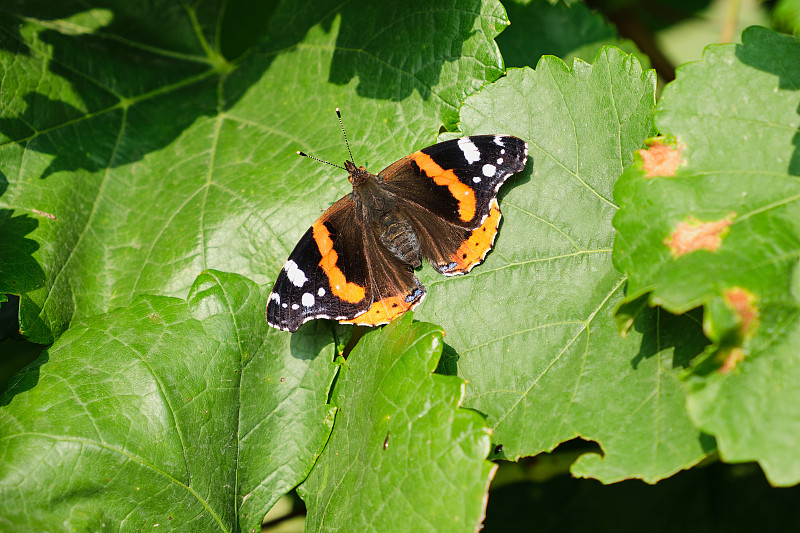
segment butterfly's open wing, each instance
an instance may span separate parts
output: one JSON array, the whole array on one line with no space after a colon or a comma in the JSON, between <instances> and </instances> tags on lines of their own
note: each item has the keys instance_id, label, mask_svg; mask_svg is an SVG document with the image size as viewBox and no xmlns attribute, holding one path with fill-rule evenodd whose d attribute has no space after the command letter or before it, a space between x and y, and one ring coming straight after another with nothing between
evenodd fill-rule
<instances>
[{"instance_id":1,"label":"butterfly's open wing","mask_svg":"<svg viewBox=\"0 0 800 533\"><path fill-rule=\"evenodd\" d=\"M301 238L279 274L269 298L267 308L267 321L273 327L294 332L305 322L318 318L327 318L349 323L368 325L384 324L420 303L425 293L411 272L381 246L374 242L374 236L356 216L352 197L345 196L328 209Z\"/></svg>"},{"instance_id":2,"label":"butterfly's open wing","mask_svg":"<svg viewBox=\"0 0 800 533\"><path fill-rule=\"evenodd\" d=\"M509 176L524 169L527 161L527 143L513 136L483 135L442 142L414 153L388 167L377 176L384 189L398 198L398 208L404 211L411 222L419 239L422 256L444 275L464 274L482 261L493 245L501 215L496 198L499 188Z\"/></svg>"}]
</instances>

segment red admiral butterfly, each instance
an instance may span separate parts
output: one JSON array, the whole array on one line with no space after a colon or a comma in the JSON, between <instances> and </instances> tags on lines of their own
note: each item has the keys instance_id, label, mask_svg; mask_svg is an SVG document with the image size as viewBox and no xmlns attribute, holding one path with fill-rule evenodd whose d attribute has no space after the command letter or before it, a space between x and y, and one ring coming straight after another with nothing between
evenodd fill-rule
<instances>
[{"instance_id":1,"label":"red admiral butterfly","mask_svg":"<svg viewBox=\"0 0 800 533\"><path fill-rule=\"evenodd\" d=\"M374 326L384 324L421 304L426 291L412 271L425 259L444 276L465 274L482 261L493 246L501 215L496 197L500 187L509 176L524 169L527 161L527 144L519 138L503 135L479 135L442 142L416 152L390 165L376 176L349 160L344 163L354 190L326 210L298 242L278 276L267 303L267 321L272 327L293 332L310 319L327 318L346 323Z\"/></svg>"}]
</instances>

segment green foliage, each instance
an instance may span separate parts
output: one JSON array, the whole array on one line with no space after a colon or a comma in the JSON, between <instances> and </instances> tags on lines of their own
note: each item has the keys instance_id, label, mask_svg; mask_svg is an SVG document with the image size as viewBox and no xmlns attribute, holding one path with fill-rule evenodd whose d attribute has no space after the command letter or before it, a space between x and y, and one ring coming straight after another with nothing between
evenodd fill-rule
<instances>
[{"instance_id":1,"label":"green foliage","mask_svg":"<svg viewBox=\"0 0 800 533\"><path fill-rule=\"evenodd\" d=\"M443 325L454 353L446 363L449 371L470 380L465 404L485 414L494 431L493 442L503 445L503 458L513 459L551 449L561 442L579 436L599 442L605 455L585 454L573 467L574 475L595 477L607 482L635 476L654 481L698 462L708 451L709 444L690 423L684 409L684 392L677 375L691 356L702 351L703 341L692 320L673 320L652 312L627 341L618 335L611 311L624 295L625 278L610 264L614 235L611 220L617 209L612 200L613 181L631 161L633 152L652 133L655 81L652 73L643 72L636 60L611 47L600 52L591 66L577 59L571 70L556 57L544 57L535 68L510 71L508 75L465 102L462 113L462 128L467 132L507 131L531 141L532 171L511 182L500 202L506 216L495 250L475 274L452 282L432 274L422 280L430 289L429 299L416 316ZM671 348L680 336L686 336L684 354L674 355ZM452 310L466 305L469 313L453 316ZM620 383L617 394L608 394L611 383ZM663 429L669 428L669 442L664 442ZM492 293L491 300L475 296Z\"/></svg>"},{"instance_id":2,"label":"green foliage","mask_svg":"<svg viewBox=\"0 0 800 533\"><path fill-rule=\"evenodd\" d=\"M797 149L800 97L800 42L755 26L744 33L743 44L708 47L702 61L680 68L676 82L666 89L655 118L660 131L672 136L681 161L672 174L648 178L642 165L636 165L623 175L616 189L616 199L623 207L614 222L619 232L614 248L618 267L629 274L629 301L647 294L650 302L676 313L704 305L704 330L712 343L694 366L687 409L697 426L717 437L722 458L730 461L759 460L770 480L779 485L800 483L800 464L794 444L800 437L797 415L799 318L798 295L798 252L800 248L800 212L798 208L800 164ZM704 222L708 235L690 233ZM685 249L672 245L684 233Z\"/></svg>"},{"instance_id":3,"label":"green foliage","mask_svg":"<svg viewBox=\"0 0 800 533\"><path fill-rule=\"evenodd\" d=\"M199 276L186 300L161 296L140 296L128 307L77 322L39 359L16 377L0 399L0 465L1 482L0 525L6 530L47 530L54 524L81 531L102 529L102 524L127 524L121 529L190 524L195 531L248 531L258 527L271 504L305 477L332 429L334 411L325 403L335 367L323 354L329 351L332 340L326 327L308 328L291 339L267 327L262 315L269 291L238 275L208 271Z\"/></svg>"},{"instance_id":4,"label":"green foliage","mask_svg":"<svg viewBox=\"0 0 800 533\"><path fill-rule=\"evenodd\" d=\"M649 58L640 52L630 40L620 39L615 28L600 16L581 3L551 2L547 0L508 1L505 5L513 24L496 39L501 48L506 67L534 66L542 55L554 55L569 63L576 57L592 63L596 54L603 46L614 45L629 53L636 53L637 57L645 66L649 66Z\"/></svg>"},{"instance_id":5,"label":"green foliage","mask_svg":"<svg viewBox=\"0 0 800 533\"><path fill-rule=\"evenodd\" d=\"M0 292L23 293L20 320L23 332L36 342L52 342L73 320L129 304L138 293L184 296L199 272L207 268L238 272L261 284L270 283L298 238L323 206L336 200L345 191L347 180L294 155L299 148L338 162L344 157L333 108L344 108L357 161L374 165L398 159L412 148L432 143L441 124L454 128L461 100L501 74L502 61L492 39L506 23L501 5L467 1L460 9L402 6L402 17L349 3L339 11L336 4L278 5L260 42L235 64L222 57L215 35L223 14L211 9L196 10L165 0L151 4L152 13L139 13L138 24L153 24L136 37L123 17L106 9L87 10L77 2L70 17L41 21L35 7L25 6L4 30L24 52L6 55L0 62L5 71L3 91L6 117L0 124L2 171L9 183L0 204L7 211L1 231L9 236L10 252L5 254ZM307 202L310 191L319 191L319 202ZM165 42L141 40L151 34L161 35ZM397 18L394 28L382 23Z\"/></svg>"},{"instance_id":6,"label":"green foliage","mask_svg":"<svg viewBox=\"0 0 800 533\"><path fill-rule=\"evenodd\" d=\"M606 19L579 3L519 2L464 0L380 5L370 2L108 2L38 1L12 3L0 17L0 332L51 346L7 382L0 398L0 530L114 530L255 531L274 502L297 486L308 508L307 530L408 531L475 531L482 519L494 464L547 452L576 437L597 445L564 456L572 475L609 483L632 478L654 483L705 460L757 461L774 485L800 482L797 442L798 252L797 202L800 46L797 40L759 27L745 31L743 44L709 47L702 62L683 66L656 106L656 77L640 47L620 37ZM352 330L319 319L290 334L268 328L263 312L271 284L297 240L323 209L349 191L345 174L294 155L300 149L338 164L347 156L333 109L341 107L356 162L375 171L443 136L497 133L518 135L529 143L529 163L499 192L503 219L494 251L468 276L445 278L426 265L418 274L430 293L415 314L364 336L346 360L339 358ZM528 513L565 512L558 502L501 484L491 493ZM2 367L14 371L42 348L1 337ZM680 154L674 176L646 177L649 154ZM719 247L679 254L679 240L701 227ZM513 523L508 510L492 500L486 526ZM19 322L9 317L5 293L19 295ZM596 500L597 482L578 494Z\"/></svg>"},{"instance_id":7,"label":"green foliage","mask_svg":"<svg viewBox=\"0 0 800 533\"><path fill-rule=\"evenodd\" d=\"M787 33L792 33L797 34L800 30L800 0L778 0L773 12L772 21L776 28Z\"/></svg>"},{"instance_id":8,"label":"green foliage","mask_svg":"<svg viewBox=\"0 0 800 533\"><path fill-rule=\"evenodd\" d=\"M330 402L340 410L331 438L308 479L300 488L309 510L306 526L311 531L392 531L400 524L405 531L425 531L433 524L442 524L447 531L474 531L482 519L484 494L491 474L497 466L485 460L490 446L489 430L478 413L457 408L463 396L465 383L457 377L431 375L441 355L443 330L430 324L411 323L412 314L408 313L381 331L369 333L356 347L341 370ZM438 487L434 499L429 491L432 486Z\"/></svg>"}]
</instances>

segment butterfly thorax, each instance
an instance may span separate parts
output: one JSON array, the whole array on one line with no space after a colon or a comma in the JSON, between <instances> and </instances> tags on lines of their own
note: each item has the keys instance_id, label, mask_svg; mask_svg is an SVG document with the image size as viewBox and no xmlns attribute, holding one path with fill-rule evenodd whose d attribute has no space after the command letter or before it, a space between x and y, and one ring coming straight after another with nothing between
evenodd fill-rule
<instances>
[{"instance_id":1,"label":"butterfly thorax","mask_svg":"<svg viewBox=\"0 0 800 533\"><path fill-rule=\"evenodd\" d=\"M421 265L419 241L410 222L405 214L397 209L397 199L380 186L378 177L368 171L363 167L356 167L351 161L346 161L345 166L349 174L349 180L353 186L353 198L356 205L356 216L360 218L357 222L375 233L379 241L393 255L405 263L415 268Z\"/></svg>"}]
</instances>

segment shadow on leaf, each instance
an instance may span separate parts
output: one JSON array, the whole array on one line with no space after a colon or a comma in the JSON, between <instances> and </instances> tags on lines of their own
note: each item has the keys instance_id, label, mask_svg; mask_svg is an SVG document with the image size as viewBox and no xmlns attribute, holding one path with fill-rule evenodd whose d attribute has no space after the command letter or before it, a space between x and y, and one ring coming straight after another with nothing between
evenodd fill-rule
<instances>
[{"instance_id":1,"label":"shadow on leaf","mask_svg":"<svg viewBox=\"0 0 800 533\"><path fill-rule=\"evenodd\" d=\"M633 324L634 329L642 335L642 339L638 354L631 361L632 368L637 369L642 360L654 356L667 349L674 349L672 360L672 368L688 368L692 359L703 352L709 341L705 336L702 329L702 309L696 309L682 315L673 315L660 308L647 308L638 315Z\"/></svg>"},{"instance_id":2,"label":"shadow on leaf","mask_svg":"<svg viewBox=\"0 0 800 533\"><path fill-rule=\"evenodd\" d=\"M49 361L49 353L45 350L33 361L11 378L8 382L7 386L0 396L0 407L8 405L16 395L23 393L32 389L38 384L40 375L40 368Z\"/></svg>"},{"instance_id":3,"label":"shadow on leaf","mask_svg":"<svg viewBox=\"0 0 800 533\"><path fill-rule=\"evenodd\" d=\"M39 265L33 255L39 248L39 244L26 236L33 232L40 224L37 220L27 215L12 216L12 211L0 208L0 233L3 237L0 246L0 293L21 294L35 290L44 286L45 280L44 272Z\"/></svg>"}]
</instances>

